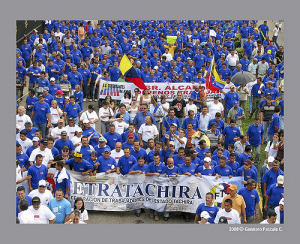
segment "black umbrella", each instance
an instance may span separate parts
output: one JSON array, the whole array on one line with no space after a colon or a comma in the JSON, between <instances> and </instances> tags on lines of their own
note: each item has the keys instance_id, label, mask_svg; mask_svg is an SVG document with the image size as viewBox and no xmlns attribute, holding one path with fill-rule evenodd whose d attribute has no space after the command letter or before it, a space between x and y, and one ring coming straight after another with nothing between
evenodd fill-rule
<instances>
[{"instance_id":1,"label":"black umbrella","mask_svg":"<svg viewBox=\"0 0 300 244\"><path fill-rule=\"evenodd\" d=\"M234 83L241 84L246 84L255 80L256 79L254 75L253 74L249 72L242 71L237 73L232 77L231 81Z\"/></svg>"}]
</instances>

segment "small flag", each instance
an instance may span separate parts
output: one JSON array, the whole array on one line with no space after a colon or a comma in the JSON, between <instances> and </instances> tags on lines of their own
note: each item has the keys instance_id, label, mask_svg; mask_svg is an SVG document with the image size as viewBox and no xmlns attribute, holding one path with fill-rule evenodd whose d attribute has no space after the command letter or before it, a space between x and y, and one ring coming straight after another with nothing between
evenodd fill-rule
<instances>
[{"instance_id":1,"label":"small flag","mask_svg":"<svg viewBox=\"0 0 300 244\"><path fill-rule=\"evenodd\" d=\"M225 82L220 80L219 76L215 68L214 61L214 57L213 57L212 61L206 75L206 88L212 91L218 91L224 88L224 87L226 83Z\"/></svg>"}]
</instances>

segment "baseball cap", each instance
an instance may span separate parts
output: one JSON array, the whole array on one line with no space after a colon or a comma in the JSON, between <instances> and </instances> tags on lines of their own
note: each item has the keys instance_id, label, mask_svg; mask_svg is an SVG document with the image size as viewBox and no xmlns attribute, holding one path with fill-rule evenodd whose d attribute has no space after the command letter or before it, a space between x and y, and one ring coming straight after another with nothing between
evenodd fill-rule
<instances>
[{"instance_id":1,"label":"baseball cap","mask_svg":"<svg viewBox=\"0 0 300 244\"><path fill-rule=\"evenodd\" d=\"M38 62L43 62L43 60L41 59L39 59Z\"/></svg>"},{"instance_id":2,"label":"baseball cap","mask_svg":"<svg viewBox=\"0 0 300 244\"><path fill-rule=\"evenodd\" d=\"M154 70L158 69L158 66L154 66Z\"/></svg>"},{"instance_id":3,"label":"baseball cap","mask_svg":"<svg viewBox=\"0 0 300 244\"><path fill-rule=\"evenodd\" d=\"M39 97L41 97L45 98L45 95L43 94L39 94L38 98Z\"/></svg>"},{"instance_id":4,"label":"baseball cap","mask_svg":"<svg viewBox=\"0 0 300 244\"><path fill-rule=\"evenodd\" d=\"M104 149L104 152L111 152L111 149L107 147L107 148Z\"/></svg>"},{"instance_id":5,"label":"baseball cap","mask_svg":"<svg viewBox=\"0 0 300 244\"><path fill-rule=\"evenodd\" d=\"M132 45L132 47L136 47L136 45Z\"/></svg>"},{"instance_id":6,"label":"baseball cap","mask_svg":"<svg viewBox=\"0 0 300 244\"><path fill-rule=\"evenodd\" d=\"M63 119L59 119L58 122L59 123L63 123L64 122Z\"/></svg>"},{"instance_id":7,"label":"baseball cap","mask_svg":"<svg viewBox=\"0 0 300 244\"><path fill-rule=\"evenodd\" d=\"M275 159L273 156L269 156L268 158L268 162L271 163L273 163Z\"/></svg>"},{"instance_id":8,"label":"baseball cap","mask_svg":"<svg viewBox=\"0 0 300 244\"><path fill-rule=\"evenodd\" d=\"M177 124L176 123L172 123L171 125L172 127L172 125L177 127Z\"/></svg>"},{"instance_id":9,"label":"baseball cap","mask_svg":"<svg viewBox=\"0 0 300 244\"><path fill-rule=\"evenodd\" d=\"M128 138L134 138L134 134L132 133L128 133L127 139Z\"/></svg>"},{"instance_id":10,"label":"baseball cap","mask_svg":"<svg viewBox=\"0 0 300 244\"><path fill-rule=\"evenodd\" d=\"M47 87L45 87L44 86L43 91L49 91L49 88Z\"/></svg>"},{"instance_id":11,"label":"baseball cap","mask_svg":"<svg viewBox=\"0 0 300 244\"><path fill-rule=\"evenodd\" d=\"M279 175L277 178L277 183L280 184L284 184L284 176L283 175Z\"/></svg>"},{"instance_id":12,"label":"baseball cap","mask_svg":"<svg viewBox=\"0 0 300 244\"><path fill-rule=\"evenodd\" d=\"M200 217L203 217L205 219L209 219L210 217L209 213L206 211L202 211Z\"/></svg>"},{"instance_id":13,"label":"baseball cap","mask_svg":"<svg viewBox=\"0 0 300 244\"><path fill-rule=\"evenodd\" d=\"M175 145L174 141L170 141L169 144L174 146Z\"/></svg>"},{"instance_id":14,"label":"baseball cap","mask_svg":"<svg viewBox=\"0 0 300 244\"><path fill-rule=\"evenodd\" d=\"M229 188L229 189L233 190L237 190L237 186L233 184L231 184Z\"/></svg>"},{"instance_id":15,"label":"baseball cap","mask_svg":"<svg viewBox=\"0 0 300 244\"><path fill-rule=\"evenodd\" d=\"M82 132L82 130L79 126L78 128L75 129L75 132L79 132L77 133Z\"/></svg>"},{"instance_id":16,"label":"baseball cap","mask_svg":"<svg viewBox=\"0 0 300 244\"><path fill-rule=\"evenodd\" d=\"M211 158L209 157L205 157L204 160L204 162L211 162Z\"/></svg>"},{"instance_id":17,"label":"baseball cap","mask_svg":"<svg viewBox=\"0 0 300 244\"><path fill-rule=\"evenodd\" d=\"M74 157L81 158L82 158L82 153L78 152L75 152L74 155Z\"/></svg>"},{"instance_id":18,"label":"baseball cap","mask_svg":"<svg viewBox=\"0 0 300 244\"><path fill-rule=\"evenodd\" d=\"M41 180L38 182L38 186L42 186L46 187L47 184L45 180Z\"/></svg>"},{"instance_id":19,"label":"baseball cap","mask_svg":"<svg viewBox=\"0 0 300 244\"><path fill-rule=\"evenodd\" d=\"M90 122L88 119L84 119L83 122L83 124L90 123Z\"/></svg>"},{"instance_id":20,"label":"baseball cap","mask_svg":"<svg viewBox=\"0 0 300 244\"><path fill-rule=\"evenodd\" d=\"M197 154L197 151L195 149L191 149L190 152L190 154Z\"/></svg>"},{"instance_id":21,"label":"baseball cap","mask_svg":"<svg viewBox=\"0 0 300 244\"><path fill-rule=\"evenodd\" d=\"M16 129L20 130L21 128L21 126L17 124L16 125Z\"/></svg>"},{"instance_id":22,"label":"baseball cap","mask_svg":"<svg viewBox=\"0 0 300 244\"><path fill-rule=\"evenodd\" d=\"M32 205L39 205L40 203L40 198L36 196L32 198Z\"/></svg>"},{"instance_id":23,"label":"baseball cap","mask_svg":"<svg viewBox=\"0 0 300 244\"><path fill-rule=\"evenodd\" d=\"M60 90L59 90L55 93L58 95L63 95L64 93Z\"/></svg>"},{"instance_id":24,"label":"baseball cap","mask_svg":"<svg viewBox=\"0 0 300 244\"><path fill-rule=\"evenodd\" d=\"M234 101L233 104L233 106L238 106L238 101Z\"/></svg>"},{"instance_id":25,"label":"baseball cap","mask_svg":"<svg viewBox=\"0 0 300 244\"><path fill-rule=\"evenodd\" d=\"M219 219L218 225L219 224L228 224L227 218L225 216L221 216Z\"/></svg>"},{"instance_id":26,"label":"baseball cap","mask_svg":"<svg viewBox=\"0 0 300 244\"><path fill-rule=\"evenodd\" d=\"M55 81L55 79L56 78L52 77L51 76L50 81Z\"/></svg>"},{"instance_id":27,"label":"baseball cap","mask_svg":"<svg viewBox=\"0 0 300 244\"><path fill-rule=\"evenodd\" d=\"M211 125L211 127L216 126L217 126L217 123L216 122L212 122Z\"/></svg>"},{"instance_id":28,"label":"baseball cap","mask_svg":"<svg viewBox=\"0 0 300 244\"><path fill-rule=\"evenodd\" d=\"M96 51L94 55L95 56L99 55L98 51L97 53Z\"/></svg>"},{"instance_id":29,"label":"baseball cap","mask_svg":"<svg viewBox=\"0 0 300 244\"><path fill-rule=\"evenodd\" d=\"M282 198L279 202L279 206L280 204L284 206L284 198Z\"/></svg>"},{"instance_id":30,"label":"baseball cap","mask_svg":"<svg viewBox=\"0 0 300 244\"><path fill-rule=\"evenodd\" d=\"M214 99L219 99L219 96L214 96Z\"/></svg>"},{"instance_id":31,"label":"baseball cap","mask_svg":"<svg viewBox=\"0 0 300 244\"><path fill-rule=\"evenodd\" d=\"M271 50L267 50L267 54L271 54Z\"/></svg>"},{"instance_id":32,"label":"baseball cap","mask_svg":"<svg viewBox=\"0 0 300 244\"><path fill-rule=\"evenodd\" d=\"M99 138L100 137L100 133L96 131L93 135L93 138Z\"/></svg>"},{"instance_id":33,"label":"baseball cap","mask_svg":"<svg viewBox=\"0 0 300 244\"><path fill-rule=\"evenodd\" d=\"M46 139L42 139L41 142L41 144L47 145L48 144L48 140Z\"/></svg>"},{"instance_id":34,"label":"baseball cap","mask_svg":"<svg viewBox=\"0 0 300 244\"><path fill-rule=\"evenodd\" d=\"M235 85L233 84L229 87L231 88L235 88Z\"/></svg>"},{"instance_id":35,"label":"baseball cap","mask_svg":"<svg viewBox=\"0 0 300 244\"><path fill-rule=\"evenodd\" d=\"M69 147L65 145L65 146L62 147L62 150L69 150Z\"/></svg>"},{"instance_id":36,"label":"baseball cap","mask_svg":"<svg viewBox=\"0 0 300 244\"><path fill-rule=\"evenodd\" d=\"M37 137L33 137L32 141L38 142L39 140L39 138Z\"/></svg>"},{"instance_id":37,"label":"baseball cap","mask_svg":"<svg viewBox=\"0 0 300 244\"><path fill-rule=\"evenodd\" d=\"M104 137L100 137L98 141L101 142L105 142L105 138Z\"/></svg>"},{"instance_id":38,"label":"baseball cap","mask_svg":"<svg viewBox=\"0 0 300 244\"><path fill-rule=\"evenodd\" d=\"M66 135L67 135L67 131L62 131L61 134L61 136Z\"/></svg>"}]
</instances>

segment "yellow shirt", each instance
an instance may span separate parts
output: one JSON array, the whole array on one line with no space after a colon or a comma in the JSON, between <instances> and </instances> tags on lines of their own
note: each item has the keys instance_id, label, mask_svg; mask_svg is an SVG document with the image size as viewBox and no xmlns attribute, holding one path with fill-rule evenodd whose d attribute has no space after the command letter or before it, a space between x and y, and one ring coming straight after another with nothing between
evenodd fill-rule
<instances>
[{"instance_id":1,"label":"yellow shirt","mask_svg":"<svg viewBox=\"0 0 300 244\"><path fill-rule=\"evenodd\" d=\"M239 214L241 215L242 212L240 211L244 208L246 208L246 206L243 196L237 194L235 195L237 196L232 198L229 194L226 196L225 196L222 202L221 208L224 209L225 206L224 203L226 199L231 199L233 203L232 208L238 211Z\"/></svg>"}]
</instances>

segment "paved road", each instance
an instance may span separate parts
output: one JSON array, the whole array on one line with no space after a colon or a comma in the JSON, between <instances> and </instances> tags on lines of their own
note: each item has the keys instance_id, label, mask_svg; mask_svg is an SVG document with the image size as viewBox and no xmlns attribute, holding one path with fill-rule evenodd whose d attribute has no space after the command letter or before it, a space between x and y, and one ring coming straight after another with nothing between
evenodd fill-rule
<instances>
[{"instance_id":1,"label":"paved road","mask_svg":"<svg viewBox=\"0 0 300 244\"><path fill-rule=\"evenodd\" d=\"M149 217L149 210L146 210L146 213L142 213L141 217L136 217L133 211L127 212L113 212L93 211L89 211L89 223L92 224L180 224L193 223L193 216L190 222L185 222L185 220L181 217L181 213L175 212L170 213L170 219L164 222L162 214L159 221L154 220ZM272 32L277 21L268 21L268 25L270 30L269 34L271 39L273 35ZM98 106L97 102L85 102L83 107L83 111L86 111L89 104L93 104L98 112ZM283 32L279 33L278 41L279 45L284 45ZM100 125L98 122L96 125L96 130L100 130ZM25 98L20 104L21 105L25 106ZM258 24L259 26L264 21L259 21ZM27 89L24 89L24 95L27 91ZM284 23L282 26L282 30L284 30Z\"/></svg>"}]
</instances>

